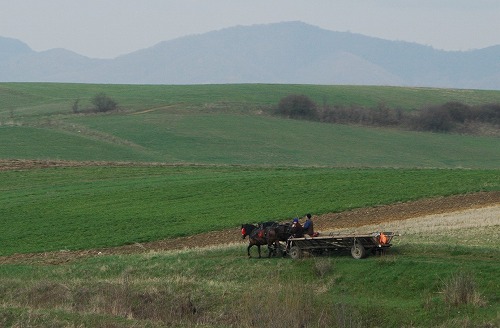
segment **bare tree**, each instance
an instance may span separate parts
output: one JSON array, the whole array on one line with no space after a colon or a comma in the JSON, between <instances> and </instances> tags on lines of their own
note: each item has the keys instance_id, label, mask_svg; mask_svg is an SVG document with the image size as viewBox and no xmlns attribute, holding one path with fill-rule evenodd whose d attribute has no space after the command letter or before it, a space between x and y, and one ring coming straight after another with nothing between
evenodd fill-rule
<instances>
[{"instance_id":1,"label":"bare tree","mask_svg":"<svg viewBox=\"0 0 500 328\"><path fill-rule=\"evenodd\" d=\"M72 109L73 113L78 113L79 111L79 104L80 100L78 97L74 102L72 106Z\"/></svg>"}]
</instances>

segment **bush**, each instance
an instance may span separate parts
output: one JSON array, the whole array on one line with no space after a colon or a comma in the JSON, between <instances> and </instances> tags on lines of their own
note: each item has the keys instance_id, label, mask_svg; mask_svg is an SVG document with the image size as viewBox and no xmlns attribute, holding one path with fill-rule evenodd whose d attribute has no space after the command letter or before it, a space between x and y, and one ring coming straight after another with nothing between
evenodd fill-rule
<instances>
[{"instance_id":1,"label":"bush","mask_svg":"<svg viewBox=\"0 0 500 328\"><path fill-rule=\"evenodd\" d=\"M438 132L448 132L453 128L453 124L451 116L448 110L444 107L432 106L423 109L419 111L412 124L414 129L419 130Z\"/></svg>"},{"instance_id":2,"label":"bush","mask_svg":"<svg viewBox=\"0 0 500 328\"><path fill-rule=\"evenodd\" d=\"M391 108L382 102L378 106L370 108L359 106L340 106L336 105L330 106L325 103L321 108L317 108L316 104L305 95L292 94L281 99L276 110L276 114L290 118L299 119L317 120L322 122L338 124L351 124L381 127L395 127L412 130L438 132L449 132L475 134L481 134L486 133L498 136L498 126L500 122L500 104L490 104L471 106L458 102L449 102L439 105L430 106L408 112L398 108Z\"/></svg>"},{"instance_id":3,"label":"bush","mask_svg":"<svg viewBox=\"0 0 500 328\"><path fill-rule=\"evenodd\" d=\"M308 97L304 95L298 95L294 94L285 97L280 100L277 110L278 114L291 118L300 119L317 119L317 113L316 104Z\"/></svg>"},{"instance_id":4,"label":"bush","mask_svg":"<svg viewBox=\"0 0 500 328\"><path fill-rule=\"evenodd\" d=\"M472 112L473 118L475 121L488 123L495 124L500 124L500 104L488 104L480 106Z\"/></svg>"},{"instance_id":5,"label":"bush","mask_svg":"<svg viewBox=\"0 0 500 328\"><path fill-rule=\"evenodd\" d=\"M94 103L95 109L96 111L101 112L105 112L109 111L114 110L117 108L117 103L111 98L104 93L98 93L92 100L93 105Z\"/></svg>"},{"instance_id":6,"label":"bush","mask_svg":"<svg viewBox=\"0 0 500 328\"><path fill-rule=\"evenodd\" d=\"M460 123L463 123L471 118L471 108L467 105L462 103L456 102L447 102L449 103L445 103L442 107L444 112L448 112L449 115L452 121Z\"/></svg>"}]
</instances>

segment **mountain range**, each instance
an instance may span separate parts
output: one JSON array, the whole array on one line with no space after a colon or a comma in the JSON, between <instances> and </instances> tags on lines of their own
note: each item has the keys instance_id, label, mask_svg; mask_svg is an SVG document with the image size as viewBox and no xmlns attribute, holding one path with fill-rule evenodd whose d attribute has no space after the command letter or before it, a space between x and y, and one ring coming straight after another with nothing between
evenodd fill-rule
<instances>
[{"instance_id":1,"label":"mountain range","mask_svg":"<svg viewBox=\"0 0 500 328\"><path fill-rule=\"evenodd\" d=\"M20 40L0 37L0 82L59 82L137 84L204 84L249 83L324 84L415 86L454 88L487 89L500 90L500 45L470 51L450 51L438 50L428 46L401 41L392 41L346 32L331 31L300 22L284 22L272 24L232 27L197 35L192 35L159 43L153 46L111 59L99 59L89 58L64 49L55 49L39 52L33 50Z\"/></svg>"}]
</instances>

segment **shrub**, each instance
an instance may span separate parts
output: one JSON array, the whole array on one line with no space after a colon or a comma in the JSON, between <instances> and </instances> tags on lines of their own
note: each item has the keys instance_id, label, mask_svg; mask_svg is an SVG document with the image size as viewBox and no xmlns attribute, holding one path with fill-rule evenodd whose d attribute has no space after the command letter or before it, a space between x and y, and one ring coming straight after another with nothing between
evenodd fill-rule
<instances>
[{"instance_id":1,"label":"shrub","mask_svg":"<svg viewBox=\"0 0 500 328\"><path fill-rule=\"evenodd\" d=\"M471 118L471 108L467 105L462 103L456 102L449 102L442 105L443 111L448 112L449 115L451 120L455 122L462 123L463 123Z\"/></svg>"},{"instance_id":2,"label":"shrub","mask_svg":"<svg viewBox=\"0 0 500 328\"><path fill-rule=\"evenodd\" d=\"M101 112L105 112L109 111L114 110L117 108L117 103L111 98L104 93L99 93L92 99L92 103L94 104L96 111Z\"/></svg>"},{"instance_id":3,"label":"shrub","mask_svg":"<svg viewBox=\"0 0 500 328\"><path fill-rule=\"evenodd\" d=\"M368 126L393 127L421 131L466 133L481 134L485 131L494 131L500 123L500 104L490 104L471 106L458 102L449 102L439 105L427 106L409 113L399 108L391 108L382 102L375 107L369 108L358 106L341 106L335 105L331 106L325 103L319 109L311 99L304 95L292 94L281 99L275 113L289 118L298 119L318 120L322 122L341 124L356 124Z\"/></svg>"},{"instance_id":4,"label":"shrub","mask_svg":"<svg viewBox=\"0 0 500 328\"><path fill-rule=\"evenodd\" d=\"M413 127L418 130L430 131L437 132L447 132L451 130L453 126L451 116L449 112L446 108L437 106L431 106L423 109L419 111L417 115L413 121Z\"/></svg>"},{"instance_id":5,"label":"shrub","mask_svg":"<svg viewBox=\"0 0 500 328\"><path fill-rule=\"evenodd\" d=\"M302 119L317 119L317 110L316 105L308 96L302 95L293 94L285 97L280 100L277 110L278 114L291 118Z\"/></svg>"},{"instance_id":6,"label":"shrub","mask_svg":"<svg viewBox=\"0 0 500 328\"><path fill-rule=\"evenodd\" d=\"M473 118L475 121L488 123L495 124L500 124L500 104L486 104L474 109L473 113L472 111Z\"/></svg>"}]
</instances>

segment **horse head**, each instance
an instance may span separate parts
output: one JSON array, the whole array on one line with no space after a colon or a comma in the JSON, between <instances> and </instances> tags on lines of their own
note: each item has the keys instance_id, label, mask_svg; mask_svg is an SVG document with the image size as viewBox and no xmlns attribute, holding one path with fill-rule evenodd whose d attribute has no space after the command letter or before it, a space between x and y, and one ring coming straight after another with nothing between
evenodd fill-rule
<instances>
[{"instance_id":1,"label":"horse head","mask_svg":"<svg viewBox=\"0 0 500 328\"><path fill-rule=\"evenodd\" d=\"M243 239L244 239L249 235L258 227L252 224L243 224L241 227L242 240Z\"/></svg>"}]
</instances>

